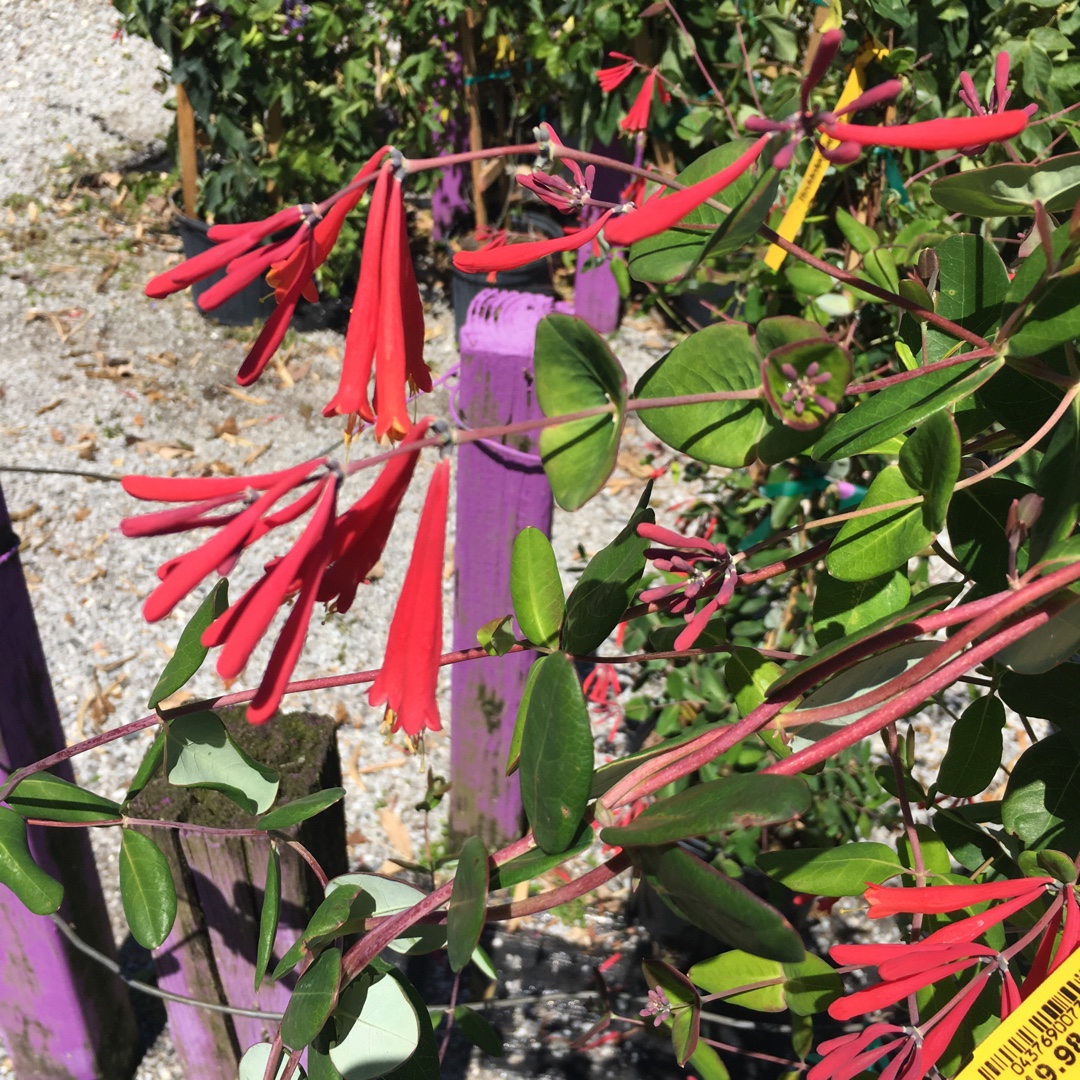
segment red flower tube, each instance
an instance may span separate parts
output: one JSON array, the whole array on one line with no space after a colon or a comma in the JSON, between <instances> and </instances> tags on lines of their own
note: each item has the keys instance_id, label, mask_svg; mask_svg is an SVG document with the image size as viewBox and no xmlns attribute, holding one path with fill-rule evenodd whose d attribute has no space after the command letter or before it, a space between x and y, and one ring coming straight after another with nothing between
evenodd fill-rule
<instances>
[{"instance_id":1,"label":"red flower tube","mask_svg":"<svg viewBox=\"0 0 1080 1080\"><path fill-rule=\"evenodd\" d=\"M819 130L830 137L844 143L914 149L926 151L956 150L977 144L1004 140L1018 135L1027 126L1029 115L1025 110L1014 110L992 115L930 120L903 125L880 126L825 122L819 125Z\"/></svg>"},{"instance_id":2,"label":"red flower tube","mask_svg":"<svg viewBox=\"0 0 1080 1080\"><path fill-rule=\"evenodd\" d=\"M605 237L610 244L625 246L671 228L707 199L714 197L746 172L760 156L770 138L768 134L762 136L734 162L719 172L682 190L661 196L655 195L640 208L613 220L606 226Z\"/></svg>"},{"instance_id":3,"label":"red flower tube","mask_svg":"<svg viewBox=\"0 0 1080 1080\"><path fill-rule=\"evenodd\" d=\"M637 67L637 63L633 58L617 52L610 52L610 56L623 60L624 62L613 67L596 70L596 77L601 89L606 93L611 92L624 82Z\"/></svg>"},{"instance_id":4,"label":"red flower tube","mask_svg":"<svg viewBox=\"0 0 1080 1080\"><path fill-rule=\"evenodd\" d=\"M642 85L627 115L621 120L619 125L622 130L628 132L641 132L646 130L648 126L652 100L657 77L656 69L651 69L646 75Z\"/></svg>"},{"instance_id":5,"label":"red flower tube","mask_svg":"<svg viewBox=\"0 0 1080 1080\"><path fill-rule=\"evenodd\" d=\"M416 739L425 729L442 730L436 695L442 644L442 575L445 553L445 533L448 502L450 464L448 458L437 465L430 484L420 520L412 557L396 610L391 623L383 665L369 692L371 706L387 705L387 718L392 720L391 730L402 729L409 738Z\"/></svg>"},{"instance_id":6,"label":"red flower tube","mask_svg":"<svg viewBox=\"0 0 1080 1080\"><path fill-rule=\"evenodd\" d=\"M986 901L1019 897L1026 894L1031 900L1042 893L1045 886L1053 882L1048 876L986 882L967 885L948 885L919 888L892 887L870 884L864 892L870 906L868 917L874 919L904 913L941 914Z\"/></svg>"},{"instance_id":7,"label":"red flower tube","mask_svg":"<svg viewBox=\"0 0 1080 1080\"><path fill-rule=\"evenodd\" d=\"M516 269L549 255L581 248L596 238L607 223L613 212L609 209L593 224L563 237L540 241L511 244L492 245L476 251L455 253L453 260L454 266L459 270L466 273L495 272Z\"/></svg>"}]
</instances>

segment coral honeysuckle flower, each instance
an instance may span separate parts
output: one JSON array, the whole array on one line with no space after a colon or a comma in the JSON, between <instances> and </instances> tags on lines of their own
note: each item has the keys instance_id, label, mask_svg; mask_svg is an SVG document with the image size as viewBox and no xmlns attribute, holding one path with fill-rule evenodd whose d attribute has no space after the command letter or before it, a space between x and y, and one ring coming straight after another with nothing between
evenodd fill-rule
<instances>
[{"instance_id":1,"label":"coral honeysuckle flower","mask_svg":"<svg viewBox=\"0 0 1080 1080\"><path fill-rule=\"evenodd\" d=\"M995 58L994 86L991 90L987 107L983 107L971 76L965 71L961 73L959 98L977 116L985 116L989 114L1003 113L1011 94L1007 87L1010 65L1010 58L1008 52L1002 51ZM975 156L984 152L988 148L989 142L960 148L962 153L969 156ZM1038 110L1038 105L1030 104L1022 110L1030 119Z\"/></svg>"},{"instance_id":2,"label":"coral honeysuckle flower","mask_svg":"<svg viewBox=\"0 0 1080 1080\"><path fill-rule=\"evenodd\" d=\"M402 186L390 161L382 165L373 193L362 252L360 274L347 332L342 372L336 394L324 408L324 415L358 416L362 421L375 424L376 438L402 439L410 427L406 399L406 384L425 392L431 389L430 373L423 359L424 331L422 303L409 249ZM375 384L374 404L367 394L373 371Z\"/></svg>"},{"instance_id":3,"label":"coral honeysuckle flower","mask_svg":"<svg viewBox=\"0 0 1080 1080\"><path fill-rule=\"evenodd\" d=\"M841 108L831 111L814 110L810 102L811 93L821 80L839 51L844 36L842 30L831 30L822 35L810 69L801 86L799 111L781 122L758 116L749 117L745 123L748 130L760 132L787 132L791 140L774 156L773 165L782 169L790 162L798 141L805 137L810 138L824 158L837 164L850 163L858 157L863 146L897 147L931 151L953 149L1012 138L1027 125L1028 113L1022 110L958 119L940 119L900 125L860 125L841 122L838 117L892 102L903 88L899 80L889 80L868 90ZM837 141L839 146L827 147L820 140L821 133Z\"/></svg>"},{"instance_id":4,"label":"coral honeysuckle flower","mask_svg":"<svg viewBox=\"0 0 1080 1080\"><path fill-rule=\"evenodd\" d=\"M638 536L664 546L646 549L645 556L660 571L685 575L686 580L660 586L643 591L640 595L641 602L663 604L669 613L683 616L687 625L673 643L676 650L689 649L704 630L711 616L733 596L738 577L725 544L692 538L654 524L644 523L637 527ZM703 600L704 604L698 609L698 603Z\"/></svg>"},{"instance_id":5,"label":"coral honeysuckle flower","mask_svg":"<svg viewBox=\"0 0 1080 1080\"><path fill-rule=\"evenodd\" d=\"M562 237L541 241L532 241L515 244L491 244L479 250L457 252L453 258L454 267L466 273L495 272L515 269L552 254L578 249L595 240L607 223L613 212L608 209L593 224Z\"/></svg>"},{"instance_id":6,"label":"coral honeysuckle flower","mask_svg":"<svg viewBox=\"0 0 1080 1080\"><path fill-rule=\"evenodd\" d=\"M631 75L638 65L633 58L619 52L611 52L609 55L624 62L610 68L599 69L596 73L597 80L601 88L605 93L609 93L618 87Z\"/></svg>"},{"instance_id":7,"label":"coral honeysuckle flower","mask_svg":"<svg viewBox=\"0 0 1080 1080\"><path fill-rule=\"evenodd\" d=\"M658 78L657 70L653 67L646 75L642 85L627 115L621 120L619 125L622 130L629 133L644 132L648 127L652 101ZM665 105L670 99L670 95L661 81L659 85L659 95L661 100Z\"/></svg>"},{"instance_id":8,"label":"coral honeysuckle flower","mask_svg":"<svg viewBox=\"0 0 1080 1080\"><path fill-rule=\"evenodd\" d=\"M436 695L442 644L442 589L450 468L449 459L444 459L435 468L420 519L413 553L396 610L391 622L383 665L369 692L371 706L387 705L386 715L392 731L401 730L414 741L427 729L434 731L442 730Z\"/></svg>"},{"instance_id":9,"label":"coral honeysuckle flower","mask_svg":"<svg viewBox=\"0 0 1080 1080\"><path fill-rule=\"evenodd\" d=\"M543 201L564 213L570 213L586 205L590 198L595 176L595 166L589 165L583 173L577 161L567 160L562 162L569 170L573 179L573 184L556 175L552 175L535 168L530 174L517 176L517 182L532 191ZM544 122L535 130L539 140L546 139L561 146L562 142L550 124Z\"/></svg>"},{"instance_id":10,"label":"coral honeysuckle flower","mask_svg":"<svg viewBox=\"0 0 1080 1080\"><path fill-rule=\"evenodd\" d=\"M317 501L308 491L281 510L274 512L274 507L286 494L319 478L321 470L336 471L327 458L319 458L275 473L247 478L162 478L139 476L125 476L122 485L129 495L146 500L192 503L189 507L130 518L121 521L121 531L128 536L156 535L209 526L220 529L196 549L167 561L157 572L161 582L145 602L143 612L148 622L155 622L169 614L178 602L215 570L231 566L242 550L260 536L297 517ZM208 517L208 511L242 500L244 506L237 511Z\"/></svg>"},{"instance_id":11,"label":"coral honeysuckle flower","mask_svg":"<svg viewBox=\"0 0 1080 1080\"><path fill-rule=\"evenodd\" d=\"M382 555L400 504L409 485L419 456L419 449L414 453L401 454L389 460L375 482L364 495L337 519L330 562L322 578L317 597L319 602L331 604L338 613L346 613L352 604L359 586L368 576ZM426 417L418 422L406 436L401 445L418 442L426 436L433 417Z\"/></svg>"},{"instance_id":12,"label":"coral honeysuckle flower","mask_svg":"<svg viewBox=\"0 0 1080 1080\"><path fill-rule=\"evenodd\" d=\"M1029 902L1042 894L1053 879L1046 877L1017 878L964 885L948 885L917 888L892 887L870 884L864 892L869 905L868 918L875 919L903 913L942 914L987 901L1027 897Z\"/></svg>"},{"instance_id":13,"label":"coral honeysuckle flower","mask_svg":"<svg viewBox=\"0 0 1080 1080\"><path fill-rule=\"evenodd\" d=\"M612 220L605 230L605 237L611 245L628 245L671 228L704 201L717 195L747 171L760 156L769 140L769 135L763 135L733 163L712 176L683 189L662 196L654 195L639 208Z\"/></svg>"}]
</instances>

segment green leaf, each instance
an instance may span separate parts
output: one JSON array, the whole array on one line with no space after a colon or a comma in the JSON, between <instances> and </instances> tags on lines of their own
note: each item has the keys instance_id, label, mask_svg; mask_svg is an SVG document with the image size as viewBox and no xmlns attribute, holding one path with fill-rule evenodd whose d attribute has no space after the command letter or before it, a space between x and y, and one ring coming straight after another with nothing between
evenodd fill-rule
<instances>
[{"instance_id":1,"label":"green leaf","mask_svg":"<svg viewBox=\"0 0 1080 1080\"><path fill-rule=\"evenodd\" d=\"M1025 716L1046 719L1061 727L1070 727L1074 725L1080 731L1080 719L1077 715L1077 704L1080 700L1080 665L1072 663L1062 664L1043 674L1033 675L1005 672L1001 679L998 692L1006 705Z\"/></svg>"},{"instance_id":2,"label":"green leaf","mask_svg":"<svg viewBox=\"0 0 1080 1080\"><path fill-rule=\"evenodd\" d=\"M888 573L906 565L908 559L922 551L933 540L933 534L924 527L921 506L915 505L870 514L845 522L832 544L825 565L832 576L845 581L865 581ZM873 481L860 507L864 510L919 496L918 492L906 482L899 467L890 465L883 469Z\"/></svg>"},{"instance_id":3,"label":"green leaf","mask_svg":"<svg viewBox=\"0 0 1080 1080\"><path fill-rule=\"evenodd\" d=\"M732 648L730 657L724 668L725 682L735 701L740 717L744 717L764 701L769 688L784 672L779 665L762 657L756 650L738 646Z\"/></svg>"},{"instance_id":4,"label":"green leaf","mask_svg":"<svg viewBox=\"0 0 1080 1080\"><path fill-rule=\"evenodd\" d=\"M337 1003L341 970L342 954L339 948L334 947L323 950L300 977L293 991L281 1023L281 1038L285 1046L294 1050L307 1046L319 1033Z\"/></svg>"},{"instance_id":5,"label":"green leaf","mask_svg":"<svg viewBox=\"0 0 1080 1080\"><path fill-rule=\"evenodd\" d=\"M1036 164L1003 164L961 172L935 181L930 188L932 199L949 212L976 217L1000 217L1033 216L1035 200L1041 201L1049 214L1069 213L1080 197L1080 152L1054 157Z\"/></svg>"},{"instance_id":6,"label":"green leaf","mask_svg":"<svg viewBox=\"0 0 1080 1080\"><path fill-rule=\"evenodd\" d=\"M836 411L836 407L843 398L853 371L851 357L847 350L829 339L812 338L783 345L769 352L760 366L766 397L773 411L787 427L802 431L813 430L825 423Z\"/></svg>"},{"instance_id":7,"label":"green leaf","mask_svg":"<svg viewBox=\"0 0 1080 1080\"><path fill-rule=\"evenodd\" d=\"M643 868L660 895L683 918L722 941L756 955L787 962L800 962L805 956L801 938L782 915L740 883L728 877L680 847L643 849L641 853Z\"/></svg>"},{"instance_id":8,"label":"green leaf","mask_svg":"<svg viewBox=\"0 0 1080 1080\"><path fill-rule=\"evenodd\" d=\"M999 320L1009 284L1008 272L993 245L981 236L962 234L948 238L934 248L939 262L940 272L935 308L937 314L985 338L991 338ZM967 348L966 343L934 327L926 326L926 361L933 362L952 354L958 347ZM913 319L905 318L901 326L901 334L912 350L918 352L922 346L922 329Z\"/></svg>"},{"instance_id":9,"label":"green leaf","mask_svg":"<svg viewBox=\"0 0 1080 1080\"><path fill-rule=\"evenodd\" d=\"M212 622L224 613L228 606L228 579L222 579L211 590L182 632L174 652L161 674L148 702L148 707L157 708L158 704L183 687L200 668L209 650L201 642L202 635Z\"/></svg>"},{"instance_id":10,"label":"green leaf","mask_svg":"<svg viewBox=\"0 0 1080 1080\"><path fill-rule=\"evenodd\" d=\"M477 835L467 839L460 853L447 915L446 933L448 957L452 971L459 972L470 962L484 926L489 875L487 850L482 840Z\"/></svg>"},{"instance_id":11,"label":"green leaf","mask_svg":"<svg viewBox=\"0 0 1080 1080\"><path fill-rule=\"evenodd\" d=\"M119 804L46 772L39 772L24 779L8 794L7 801L11 807L27 818L55 821L74 822L94 822L118 819L121 815L121 808Z\"/></svg>"},{"instance_id":12,"label":"green leaf","mask_svg":"<svg viewBox=\"0 0 1080 1080\"><path fill-rule=\"evenodd\" d=\"M344 788L332 787L307 795L269 811L260 818L257 827L265 831L286 829L314 817L343 798L345 794Z\"/></svg>"},{"instance_id":13,"label":"green leaf","mask_svg":"<svg viewBox=\"0 0 1080 1080\"><path fill-rule=\"evenodd\" d=\"M688 1066L694 1076L701 1080L731 1080L730 1074L722 1060L714 1049L706 1043L699 1041L697 1048L691 1056Z\"/></svg>"},{"instance_id":14,"label":"green leaf","mask_svg":"<svg viewBox=\"0 0 1080 1080\"><path fill-rule=\"evenodd\" d=\"M419 1043L414 1053L398 1067L385 1075L384 1080L440 1080L441 1071L440 1066L439 1049L436 1043L432 1024L427 1021L428 1011L425 1003L415 988L403 974L395 968L390 968L386 975L394 979L402 989L411 1005L418 1019Z\"/></svg>"},{"instance_id":15,"label":"green leaf","mask_svg":"<svg viewBox=\"0 0 1080 1080\"><path fill-rule=\"evenodd\" d=\"M888 387L876 393L867 401L839 417L814 445L812 456L819 461L834 461L868 451L895 435L916 427L932 414L969 395L990 378L1005 363L1002 358L987 359L983 358L959 363Z\"/></svg>"},{"instance_id":16,"label":"green leaf","mask_svg":"<svg viewBox=\"0 0 1080 1080\"><path fill-rule=\"evenodd\" d=\"M1031 631L1022 638L995 654L996 661L1015 672L1026 674L1040 674L1048 672L1058 664L1073 656L1080 647L1080 605L1074 603L1050 618L1048 622Z\"/></svg>"},{"instance_id":17,"label":"green leaf","mask_svg":"<svg viewBox=\"0 0 1080 1080\"><path fill-rule=\"evenodd\" d=\"M806 812L811 804L810 790L803 778L750 774L732 775L695 785L651 805L626 826L609 826L602 830L600 839L613 846L659 845L695 836L703 836L739 828L750 828L788 821Z\"/></svg>"},{"instance_id":18,"label":"green leaf","mask_svg":"<svg viewBox=\"0 0 1080 1080\"><path fill-rule=\"evenodd\" d=\"M1002 804L1002 822L1007 830L1017 836L1030 848L1050 847L1065 852L1074 859L1080 851L1080 809L1077 805L1076 793L1080 784L1080 758L1076 746L1066 732L1056 732L1028 748L1014 765Z\"/></svg>"},{"instance_id":19,"label":"green leaf","mask_svg":"<svg viewBox=\"0 0 1080 1080\"><path fill-rule=\"evenodd\" d=\"M694 964L687 973L690 979L709 994L722 994L748 984L776 979L776 984L725 997L723 1001L761 1012L780 1012L787 1008L784 993L784 965L778 961L757 956L735 949Z\"/></svg>"},{"instance_id":20,"label":"green leaf","mask_svg":"<svg viewBox=\"0 0 1080 1080\"><path fill-rule=\"evenodd\" d=\"M225 794L249 814L261 814L268 810L276 799L279 786L278 774L273 770L256 762L237 745L215 713L200 712L179 717L170 723L167 731L166 752L166 772L169 782L177 786L213 789Z\"/></svg>"},{"instance_id":21,"label":"green leaf","mask_svg":"<svg viewBox=\"0 0 1080 1080\"><path fill-rule=\"evenodd\" d=\"M63 900L63 886L39 867L34 860L27 843L27 828L24 819L14 811L5 807L0 807L0 883L8 887L30 912L36 915L48 915L58 910Z\"/></svg>"},{"instance_id":22,"label":"green leaf","mask_svg":"<svg viewBox=\"0 0 1080 1080\"><path fill-rule=\"evenodd\" d=\"M988 694L971 703L952 726L948 748L940 766L936 783L939 790L946 794L958 797L972 797L984 791L993 780L1001 764L1003 749L1002 730L1006 721L1004 706L993 694Z\"/></svg>"},{"instance_id":23,"label":"green leaf","mask_svg":"<svg viewBox=\"0 0 1080 1080\"><path fill-rule=\"evenodd\" d=\"M259 1043L251 1046L245 1052L239 1064L238 1080L264 1080L266 1067L270 1059L271 1049L271 1043ZM275 1074L276 1080L281 1080L285 1073L287 1054L283 1054L281 1062ZM292 1075L294 1080L303 1080L307 1075L302 1068L298 1067Z\"/></svg>"},{"instance_id":24,"label":"green leaf","mask_svg":"<svg viewBox=\"0 0 1080 1080\"><path fill-rule=\"evenodd\" d=\"M814 633L818 645L822 646L857 633L881 618L903 609L910 599L910 587L906 573L897 570L880 576L857 582L841 581L825 573L817 575L812 611Z\"/></svg>"},{"instance_id":25,"label":"green leaf","mask_svg":"<svg viewBox=\"0 0 1080 1080\"><path fill-rule=\"evenodd\" d=\"M539 437L540 455L557 504L565 510L576 510L600 490L613 469L624 422L627 393L625 373L603 339L580 318L555 313L544 318L537 326L534 360L538 403L546 417L554 417L600 406L614 406L613 411L544 428Z\"/></svg>"},{"instance_id":26,"label":"green leaf","mask_svg":"<svg viewBox=\"0 0 1080 1080\"><path fill-rule=\"evenodd\" d=\"M856 219L849 213L841 208L836 208L834 218L837 225L854 250L860 254L864 254L877 247L880 242L876 232L871 228Z\"/></svg>"},{"instance_id":27,"label":"green leaf","mask_svg":"<svg viewBox=\"0 0 1080 1080\"><path fill-rule=\"evenodd\" d=\"M946 515L954 487L960 473L961 453L960 435L953 417L944 409L930 415L911 435L900 450L898 464L904 478L909 485L924 496L921 512L924 528L933 533L940 532L945 526Z\"/></svg>"},{"instance_id":28,"label":"green leaf","mask_svg":"<svg viewBox=\"0 0 1080 1080\"><path fill-rule=\"evenodd\" d=\"M153 742L148 749L130 785L124 800L124 806L128 804L142 791L153 775L163 759L164 755L166 733L163 728L158 730Z\"/></svg>"},{"instance_id":29,"label":"green leaf","mask_svg":"<svg viewBox=\"0 0 1080 1080\"><path fill-rule=\"evenodd\" d=\"M360 886L354 883L347 884L338 879L332 879L327 888L327 895L313 914L303 932L280 960L271 976L273 981L279 980L293 968L300 960L323 944L342 934L344 928L351 918L353 904L362 893Z\"/></svg>"},{"instance_id":30,"label":"green leaf","mask_svg":"<svg viewBox=\"0 0 1080 1080\"><path fill-rule=\"evenodd\" d=\"M521 741L523 736L530 698L538 671L539 658L530 667L515 718L515 724L508 753L506 776L510 776L519 768Z\"/></svg>"},{"instance_id":31,"label":"green leaf","mask_svg":"<svg viewBox=\"0 0 1080 1080\"><path fill-rule=\"evenodd\" d=\"M572 655L590 654L603 643L621 620L631 602L646 565L645 551L651 543L637 534L638 524L655 522L655 514L648 506L652 490L652 482L646 486L630 519L617 536L591 559L567 599L561 647Z\"/></svg>"},{"instance_id":32,"label":"green leaf","mask_svg":"<svg viewBox=\"0 0 1080 1080\"><path fill-rule=\"evenodd\" d=\"M783 850L763 853L757 857L757 867L770 877L793 891L826 896L862 896L868 883L881 884L898 874L903 869L897 850L885 844L867 841L847 844L837 848Z\"/></svg>"},{"instance_id":33,"label":"green leaf","mask_svg":"<svg viewBox=\"0 0 1080 1080\"><path fill-rule=\"evenodd\" d=\"M350 892L358 886L363 890L352 900L348 920L343 926L343 933L360 928L360 921L372 917L398 914L413 907L426 897L422 891L404 882L367 873L351 873L337 876L329 881L326 891L328 900L337 890L344 889ZM446 944L446 927L420 924L410 927L403 936L390 942L388 947L399 954L418 955L444 948Z\"/></svg>"},{"instance_id":34,"label":"green leaf","mask_svg":"<svg viewBox=\"0 0 1080 1080\"><path fill-rule=\"evenodd\" d=\"M401 984L389 973L375 980L369 968L342 993L335 1017L338 1034L337 1044L330 1048L330 1058L345 1080L373 1080L388 1073L409 1059L420 1043L420 1026L417 1013Z\"/></svg>"},{"instance_id":35,"label":"green leaf","mask_svg":"<svg viewBox=\"0 0 1080 1080\"><path fill-rule=\"evenodd\" d=\"M1037 492L1044 500L1040 515L1032 530L1028 563L1038 561L1046 550L1071 535L1080 514L1080 485L1076 482L1080 473L1080 401L1076 397L1057 424L1040 465L1035 487Z\"/></svg>"},{"instance_id":36,"label":"green leaf","mask_svg":"<svg viewBox=\"0 0 1080 1080\"><path fill-rule=\"evenodd\" d=\"M454 1009L455 1026L467 1040L486 1053L496 1057L503 1057L504 1047L502 1038L485 1017L467 1006L463 1005Z\"/></svg>"},{"instance_id":37,"label":"green leaf","mask_svg":"<svg viewBox=\"0 0 1080 1080\"><path fill-rule=\"evenodd\" d=\"M510 626L512 615L505 615L491 620L479 628L477 632L477 643L491 656L501 656L507 654L517 642Z\"/></svg>"},{"instance_id":38,"label":"green leaf","mask_svg":"<svg viewBox=\"0 0 1080 1080\"><path fill-rule=\"evenodd\" d=\"M830 964L821 958L809 953L799 964L783 964L785 978L784 991L789 1009L798 1016L806 1016L825 1011L831 1003L843 995L843 985L840 977Z\"/></svg>"},{"instance_id":39,"label":"green leaf","mask_svg":"<svg viewBox=\"0 0 1080 1080\"><path fill-rule=\"evenodd\" d=\"M634 399L662 398L725 391L756 390L761 388L760 361L748 328L744 324L726 323L708 326L690 336L664 356L643 375L634 389ZM780 426L760 397L645 409L638 414L643 424L671 447L704 463L740 468L755 459L758 444L773 425Z\"/></svg>"},{"instance_id":40,"label":"green leaf","mask_svg":"<svg viewBox=\"0 0 1080 1080\"><path fill-rule=\"evenodd\" d=\"M265 976L276 935L280 911L281 887L280 857L276 844L271 842L268 854L267 870L260 919L256 960L254 976L254 989L257 993Z\"/></svg>"},{"instance_id":41,"label":"green leaf","mask_svg":"<svg viewBox=\"0 0 1080 1080\"><path fill-rule=\"evenodd\" d=\"M531 694L521 746L521 790L524 807L539 847L549 854L565 851L576 836L588 801L593 767L593 743L588 711L573 663L565 653L553 653L537 662L539 670Z\"/></svg>"},{"instance_id":42,"label":"green leaf","mask_svg":"<svg viewBox=\"0 0 1080 1080\"><path fill-rule=\"evenodd\" d=\"M535 848L491 870L490 883L490 890L510 888L524 881L529 881L539 878L550 870L592 846L594 835L591 825L587 822L582 824L570 845L565 851L549 855L539 848Z\"/></svg>"},{"instance_id":43,"label":"green leaf","mask_svg":"<svg viewBox=\"0 0 1080 1080\"><path fill-rule=\"evenodd\" d=\"M510 587L515 616L524 636L535 645L553 647L557 642L565 611L565 604L562 585L554 552L548 539L539 529L528 527L520 532L514 542L512 554Z\"/></svg>"},{"instance_id":44,"label":"green leaf","mask_svg":"<svg viewBox=\"0 0 1080 1080\"><path fill-rule=\"evenodd\" d=\"M677 227L637 242L630 247L628 268L631 276L641 282L672 282L688 273L704 255L707 244L733 215L703 204L688 214ZM717 147L698 157L676 177L681 184L690 185L716 173L730 165L753 145L753 139L743 138ZM729 206L737 207L755 188L754 171L748 170L717 197ZM744 244L746 238L737 238L736 249ZM716 250L715 255L724 254L725 250ZM749 233L755 232L760 220Z\"/></svg>"},{"instance_id":45,"label":"green leaf","mask_svg":"<svg viewBox=\"0 0 1080 1080\"><path fill-rule=\"evenodd\" d=\"M119 883L123 908L132 935L139 944L148 949L155 949L164 942L174 924L177 908L177 897L171 872L165 856L151 838L124 827L119 858Z\"/></svg>"},{"instance_id":46,"label":"green leaf","mask_svg":"<svg viewBox=\"0 0 1080 1080\"><path fill-rule=\"evenodd\" d=\"M863 273L873 284L895 293L899 292L900 283L898 269L892 253L886 248L879 248L865 254L863 261ZM875 296L869 296L870 301L877 303L884 302Z\"/></svg>"},{"instance_id":47,"label":"green leaf","mask_svg":"<svg viewBox=\"0 0 1080 1080\"><path fill-rule=\"evenodd\" d=\"M664 1024L671 1029L673 1046L678 1066L683 1067L694 1052L699 1040L701 1001L693 983L684 975L672 966L660 961L644 961L642 965L644 975L650 990L661 989L671 1006L671 1016L665 1019Z\"/></svg>"},{"instance_id":48,"label":"green leaf","mask_svg":"<svg viewBox=\"0 0 1080 1080\"><path fill-rule=\"evenodd\" d=\"M947 517L948 531L954 557L976 581L995 590L1005 588L1008 568L1008 541L1005 528L1009 508L1013 501L1031 492L1031 488L1012 480L996 476L954 494Z\"/></svg>"}]
</instances>

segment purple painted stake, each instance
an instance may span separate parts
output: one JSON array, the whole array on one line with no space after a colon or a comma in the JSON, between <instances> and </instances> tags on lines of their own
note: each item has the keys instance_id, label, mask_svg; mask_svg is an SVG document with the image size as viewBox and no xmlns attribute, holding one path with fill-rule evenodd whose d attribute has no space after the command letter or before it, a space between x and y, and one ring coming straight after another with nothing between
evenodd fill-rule
<instances>
[{"instance_id":1,"label":"purple painted stake","mask_svg":"<svg viewBox=\"0 0 1080 1080\"><path fill-rule=\"evenodd\" d=\"M136 1031L126 988L114 975L72 948L49 918L32 915L6 888L0 886L0 1030L18 1076L30 1080L115 1080L132 1075L136 1050ZM18 543L0 490L0 778L65 746L65 741L17 550ZM84 830L30 827L28 844L39 866L63 883L66 898L60 913L86 942L114 959L116 951L88 838ZM75 779L67 764L52 771L66 780Z\"/></svg>"},{"instance_id":2,"label":"purple painted stake","mask_svg":"<svg viewBox=\"0 0 1080 1080\"><path fill-rule=\"evenodd\" d=\"M476 631L489 620L511 613L510 558L513 540L523 527L534 526L550 536L553 497L535 449L535 436L526 433L507 440L463 445L458 449L453 649L476 646ZM451 829L460 838L478 834L490 848L520 835L522 808L517 775L507 779L505 771L518 703L533 656L528 653L456 665L452 670ZM487 289L474 298L461 333L461 375L457 408L465 425L472 427L503 424L541 415L534 393L533 358L536 325L557 306L551 298L533 294Z\"/></svg>"},{"instance_id":3,"label":"purple painted stake","mask_svg":"<svg viewBox=\"0 0 1080 1080\"><path fill-rule=\"evenodd\" d=\"M619 325L620 297L618 285L610 265L610 257L605 257L602 263L591 268L584 269L592 253L591 245L578 249L577 258L574 297L575 313L581 317L598 333L605 334L614 332Z\"/></svg>"}]
</instances>

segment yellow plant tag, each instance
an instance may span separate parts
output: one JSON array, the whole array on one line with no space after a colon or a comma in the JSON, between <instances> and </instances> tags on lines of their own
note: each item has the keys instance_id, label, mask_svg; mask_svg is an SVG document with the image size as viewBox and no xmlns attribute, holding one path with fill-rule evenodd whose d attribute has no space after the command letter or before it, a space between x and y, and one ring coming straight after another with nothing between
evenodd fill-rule
<instances>
[{"instance_id":1,"label":"yellow plant tag","mask_svg":"<svg viewBox=\"0 0 1080 1080\"><path fill-rule=\"evenodd\" d=\"M1080 1075L1080 949L1074 953L997 1028L976 1048L973 1060L955 1080L1069 1080Z\"/></svg>"},{"instance_id":2,"label":"yellow plant tag","mask_svg":"<svg viewBox=\"0 0 1080 1080\"><path fill-rule=\"evenodd\" d=\"M828 161L815 149L803 178L777 230L784 239L791 240L795 239L811 206L829 165ZM843 91L838 102L838 108L851 102L863 92L865 83L865 71L871 60L883 57L890 51L871 37L860 49L854 59ZM787 254L780 246L772 244L765 255L765 264L774 271L779 269ZM840 144L835 140L821 134L821 142L830 149Z\"/></svg>"}]
</instances>

